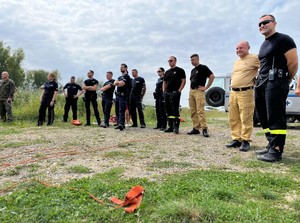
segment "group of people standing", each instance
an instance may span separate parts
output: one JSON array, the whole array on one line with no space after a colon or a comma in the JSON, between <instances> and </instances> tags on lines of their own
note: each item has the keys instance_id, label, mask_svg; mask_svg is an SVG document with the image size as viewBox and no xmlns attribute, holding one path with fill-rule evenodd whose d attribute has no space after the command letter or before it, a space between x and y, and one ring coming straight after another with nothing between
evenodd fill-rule
<instances>
[{"instance_id":1,"label":"group of people standing","mask_svg":"<svg viewBox=\"0 0 300 223\"><path fill-rule=\"evenodd\" d=\"M296 45L293 39L288 35L276 32L276 20L274 15L266 14L260 17L258 25L260 33L265 36L265 40L261 46L258 55L249 54L250 45L247 41L243 41L237 44L236 48L236 52L239 58L234 65L233 73L231 77L231 88L229 102L229 122L231 129L232 142L226 145L227 148L238 147L240 151L248 151L250 147L251 136L253 128L253 119L254 105L256 108L257 114L267 140L267 146L262 150L256 152L258 160L269 162L281 161L284 149L287 131L286 108L286 101L289 90L289 84L296 74L298 67L298 59ZM300 78L298 78L297 88L295 92L297 96L300 96Z\"/></svg>"},{"instance_id":2,"label":"group of people standing","mask_svg":"<svg viewBox=\"0 0 300 223\"><path fill-rule=\"evenodd\" d=\"M238 147L241 152L250 150L251 135L253 130L253 114L255 106L257 114L267 140L266 148L257 152L257 158L262 161L273 162L281 160L285 145L287 124L286 119L286 101L289 90L289 82L295 77L298 67L298 59L296 45L292 38L287 35L276 32L276 21L273 15L266 14L260 17L258 26L260 33L266 37L260 48L258 56L249 53L250 45L247 41L240 41L236 47L236 53L239 58L235 61L231 78L229 105L229 121L232 141L225 147L234 148ZM146 84L144 78L140 77L136 68L132 70L133 80L129 77L127 65L123 63L120 68L121 74L115 81L112 72L108 71L106 75L107 80L101 88L102 104L105 122L101 123L97 101L97 90L99 82L94 78L94 72L90 69L82 87L75 83L75 77L71 77L70 82L63 87L66 100L63 121L67 122L69 111L72 107L73 115L73 120L77 120L77 101L79 96L84 93L84 99L86 111L86 126L91 125L90 115L91 117L90 104L92 104L97 123L101 127L105 128L109 127L110 114L113 103L113 95L116 94L115 107L117 122L115 129L125 130L125 114L128 109L132 120L132 127L138 127L137 116L138 112L141 129L146 127L142 104L142 100L146 90ZM176 65L178 59L174 56L170 56L168 61L170 68L166 71L162 66L157 70L158 78L154 94L157 120L157 124L155 128L168 133L170 132L179 133L180 119L180 101L181 93L186 83L186 75L184 70ZM205 92L213 83L215 76L208 67L200 63L199 54L190 55L191 64L195 67L191 70L190 80L189 103L193 129L186 134L192 135L199 134L201 129L203 137L209 137L204 107L205 103ZM49 73L47 82L41 87L42 91L40 99L39 117L37 125L41 126L45 121L48 108L48 120L47 125L52 125L54 118L54 107L58 93L58 87L54 73ZM0 102L1 120L12 122L12 113L11 106L15 89L14 83L9 77L9 73L5 71L1 73L0 90ZM300 78L298 78L296 95L300 97Z\"/></svg>"}]
</instances>

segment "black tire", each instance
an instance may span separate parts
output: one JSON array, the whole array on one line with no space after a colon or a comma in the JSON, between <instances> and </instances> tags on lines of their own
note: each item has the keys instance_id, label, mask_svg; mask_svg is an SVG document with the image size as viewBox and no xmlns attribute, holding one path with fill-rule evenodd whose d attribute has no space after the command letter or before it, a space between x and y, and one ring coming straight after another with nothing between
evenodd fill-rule
<instances>
[{"instance_id":1,"label":"black tire","mask_svg":"<svg viewBox=\"0 0 300 223\"><path fill-rule=\"evenodd\" d=\"M215 107L224 106L225 96L225 90L219 87L212 87L206 92L205 96L207 104L213 107Z\"/></svg>"},{"instance_id":2,"label":"black tire","mask_svg":"<svg viewBox=\"0 0 300 223\"><path fill-rule=\"evenodd\" d=\"M296 117L293 115L289 116L287 116L287 123L294 123L296 121Z\"/></svg>"}]
</instances>

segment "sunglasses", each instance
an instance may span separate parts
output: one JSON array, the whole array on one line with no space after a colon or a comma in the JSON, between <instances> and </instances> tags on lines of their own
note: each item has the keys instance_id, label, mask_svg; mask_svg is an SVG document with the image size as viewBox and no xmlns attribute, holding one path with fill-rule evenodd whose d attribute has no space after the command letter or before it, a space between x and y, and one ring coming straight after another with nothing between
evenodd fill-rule
<instances>
[{"instance_id":1,"label":"sunglasses","mask_svg":"<svg viewBox=\"0 0 300 223\"><path fill-rule=\"evenodd\" d=\"M258 26L261 27L261 25L265 25L271 22L274 22L274 20L265 20L260 22L259 22Z\"/></svg>"},{"instance_id":2,"label":"sunglasses","mask_svg":"<svg viewBox=\"0 0 300 223\"><path fill-rule=\"evenodd\" d=\"M173 60L168 60L168 62L173 62Z\"/></svg>"}]
</instances>

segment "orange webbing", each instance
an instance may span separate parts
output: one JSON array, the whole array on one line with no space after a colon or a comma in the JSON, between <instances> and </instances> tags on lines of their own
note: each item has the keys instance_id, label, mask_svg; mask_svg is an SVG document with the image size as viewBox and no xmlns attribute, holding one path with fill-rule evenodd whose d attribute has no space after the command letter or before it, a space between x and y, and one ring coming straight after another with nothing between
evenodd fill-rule
<instances>
[{"instance_id":1,"label":"orange webbing","mask_svg":"<svg viewBox=\"0 0 300 223\"><path fill-rule=\"evenodd\" d=\"M131 188L131 189L126 195L124 200L121 200L115 197L112 197L110 200L121 207L125 207L125 212L129 213L133 213L140 205L144 194L144 188L138 185ZM127 207L128 206L130 207Z\"/></svg>"}]
</instances>

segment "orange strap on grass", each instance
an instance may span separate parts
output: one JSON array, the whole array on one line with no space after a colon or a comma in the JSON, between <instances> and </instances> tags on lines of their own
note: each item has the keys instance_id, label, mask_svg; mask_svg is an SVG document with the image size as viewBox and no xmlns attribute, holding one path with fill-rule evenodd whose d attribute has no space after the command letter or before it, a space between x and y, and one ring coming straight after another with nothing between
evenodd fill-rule
<instances>
[{"instance_id":1,"label":"orange strap on grass","mask_svg":"<svg viewBox=\"0 0 300 223\"><path fill-rule=\"evenodd\" d=\"M112 197L110 200L114 203L118 205L120 207L124 207L126 213L132 213L140 206L142 199L143 198L145 189L142 187L138 185L131 188L131 189L126 195L124 200L121 200L115 197Z\"/></svg>"}]
</instances>

